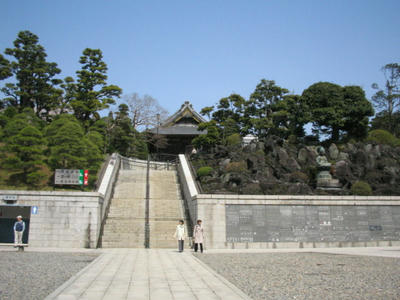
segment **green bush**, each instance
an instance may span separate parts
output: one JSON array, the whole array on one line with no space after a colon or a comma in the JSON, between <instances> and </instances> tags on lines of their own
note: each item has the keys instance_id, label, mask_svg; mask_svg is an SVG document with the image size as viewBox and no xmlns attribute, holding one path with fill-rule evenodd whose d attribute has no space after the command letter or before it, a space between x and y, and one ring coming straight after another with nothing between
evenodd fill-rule
<instances>
[{"instance_id":1,"label":"green bush","mask_svg":"<svg viewBox=\"0 0 400 300\"><path fill-rule=\"evenodd\" d=\"M241 134L235 133L231 135L226 138L226 141L227 145L234 146L232 145L237 145L241 144L242 140L241 136L239 135Z\"/></svg>"},{"instance_id":2,"label":"green bush","mask_svg":"<svg viewBox=\"0 0 400 300\"><path fill-rule=\"evenodd\" d=\"M393 146L400 146L400 139L398 139L389 132L385 130L379 129L375 130L373 130L369 132L367 139L367 141L379 143L377 144L385 144Z\"/></svg>"},{"instance_id":3,"label":"green bush","mask_svg":"<svg viewBox=\"0 0 400 300\"><path fill-rule=\"evenodd\" d=\"M213 171L213 168L208 166L204 167L202 167L197 170L197 175L199 178L210 175Z\"/></svg>"},{"instance_id":4,"label":"green bush","mask_svg":"<svg viewBox=\"0 0 400 300\"><path fill-rule=\"evenodd\" d=\"M351 192L353 195L368 196L372 195L372 190L370 186L367 182L361 181L356 181L351 187Z\"/></svg>"}]
</instances>

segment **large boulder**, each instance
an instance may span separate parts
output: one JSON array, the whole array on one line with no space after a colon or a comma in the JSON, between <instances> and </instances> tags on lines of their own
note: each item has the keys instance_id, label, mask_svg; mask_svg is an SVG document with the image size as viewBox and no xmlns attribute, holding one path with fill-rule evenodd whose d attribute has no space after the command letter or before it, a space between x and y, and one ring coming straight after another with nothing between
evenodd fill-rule
<instances>
[{"instance_id":1,"label":"large boulder","mask_svg":"<svg viewBox=\"0 0 400 300\"><path fill-rule=\"evenodd\" d=\"M345 152L340 152L337 159L337 160L341 161L339 160L349 161L349 154Z\"/></svg>"},{"instance_id":2,"label":"large boulder","mask_svg":"<svg viewBox=\"0 0 400 300\"><path fill-rule=\"evenodd\" d=\"M334 167L335 171L335 177L338 178L341 183L345 184L349 182L351 182L355 180L355 176L353 174L351 170L350 165L347 161L343 160L341 160L336 163Z\"/></svg>"},{"instance_id":3,"label":"large boulder","mask_svg":"<svg viewBox=\"0 0 400 300\"><path fill-rule=\"evenodd\" d=\"M298 162L303 166L315 166L316 164L316 160L317 154L314 148L309 146L310 147L305 147L300 149L297 155Z\"/></svg>"}]
</instances>

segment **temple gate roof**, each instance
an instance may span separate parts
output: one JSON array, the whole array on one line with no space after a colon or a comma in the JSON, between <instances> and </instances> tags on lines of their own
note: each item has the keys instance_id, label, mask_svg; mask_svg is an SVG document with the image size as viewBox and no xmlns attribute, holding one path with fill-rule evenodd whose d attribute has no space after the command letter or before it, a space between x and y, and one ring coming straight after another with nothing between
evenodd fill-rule
<instances>
[{"instance_id":1,"label":"temple gate roof","mask_svg":"<svg viewBox=\"0 0 400 300\"><path fill-rule=\"evenodd\" d=\"M197 126L201 123L206 121L200 114L195 111L189 101L185 101L179 110L162 122L158 128L153 128L149 130L153 133L157 133L163 135L195 135L206 134L208 131L199 131Z\"/></svg>"}]
</instances>

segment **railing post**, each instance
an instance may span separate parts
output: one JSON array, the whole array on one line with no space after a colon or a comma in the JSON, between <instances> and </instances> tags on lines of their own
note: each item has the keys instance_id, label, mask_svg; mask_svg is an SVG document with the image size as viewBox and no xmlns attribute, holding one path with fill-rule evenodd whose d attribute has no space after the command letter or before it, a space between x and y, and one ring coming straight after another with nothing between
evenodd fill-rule
<instances>
[{"instance_id":1,"label":"railing post","mask_svg":"<svg viewBox=\"0 0 400 300\"><path fill-rule=\"evenodd\" d=\"M150 248L150 232L149 215L149 211L150 191L150 184L149 180L150 166L150 156L148 156L147 161L146 180L146 194L145 213L145 248Z\"/></svg>"}]
</instances>

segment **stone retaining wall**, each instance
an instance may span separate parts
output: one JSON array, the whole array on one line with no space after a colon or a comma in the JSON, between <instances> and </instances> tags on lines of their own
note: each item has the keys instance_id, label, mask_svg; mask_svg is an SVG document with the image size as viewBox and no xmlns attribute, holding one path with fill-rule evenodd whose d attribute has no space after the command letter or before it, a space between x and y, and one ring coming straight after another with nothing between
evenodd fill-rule
<instances>
[{"instance_id":1,"label":"stone retaining wall","mask_svg":"<svg viewBox=\"0 0 400 300\"><path fill-rule=\"evenodd\" d=\"M99 192L80 192L58 191L32 191L0 190L0 205L3 211L12 206L38 207L36 213L30 215L29 238L29 245L35 247L95 248L97 244L100 232L101 224L106 212L105 209L112 196L112 192L119 168L120 160L119 156L114 154L111 158L106 168L102 181L99 186ZM16 202L11 204L4 200L6 195L16 197Z\"/></svg>"},{"instance_id":2,"label":"stone retaining wall","mask_svg":"<svg viewBox=\"0 0 400 300\"><path fill-rule=\"evenodd\" d=\"M194 181L188 167L185 172L185 164L189 164L184 156L180 156L180 165L178 169L180 176L185 178L181 180L184 197L190 209L192 219L202 219L206 237L206 248L268 248L291 247L337 247L360 246L389 246L400 245L400 197L396 196L320 196L298 195L240 195L200 194L189 188L189 184Z\"/></svg>"},{"instance_id":3,"label":"stone retaining wall","mask_svg":"<svg viewBox=\"0 0 400 300\"><path fill-rule=\"evenodd\" d=\"M97 242L101 208L103 201L103 195L96 192L47 192L2 190L0 195L10 195L17 196L17 202L12 206L26 206L30 207L37 206L37 213L30 216L29 245L35 247L59 247L72 248L95 247ZM7 209L6 203L2 203L2 208Z\"/></svg>"}]
</instances>

